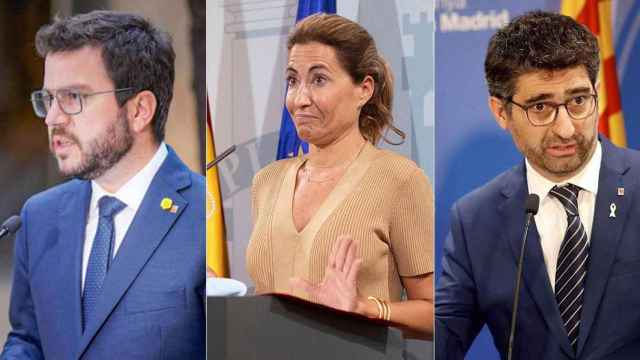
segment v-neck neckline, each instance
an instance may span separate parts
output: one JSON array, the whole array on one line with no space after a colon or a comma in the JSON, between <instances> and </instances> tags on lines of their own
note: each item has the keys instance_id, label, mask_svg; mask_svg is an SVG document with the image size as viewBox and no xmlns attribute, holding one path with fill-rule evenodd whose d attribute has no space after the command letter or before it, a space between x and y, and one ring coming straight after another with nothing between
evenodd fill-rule
<instances>
[{"instance_id":1,"label":"v-neck neckline","mask_svg":"<svg viewBox=\"0 0 640 360\"><path fill-rule=\"evenodd\" d=\"M357 186L368 168L376 149L374 146L367 142L360 153L338 181L334 187L322 202L320 206L301 230L296 228L293 216L293 204L298 171L305 163L308 159L305 157L289 168L284 180L284 194L279 199L278 208L283 211L287 229L291 234L299 238L306 238L313 239L322 225L327 219L344 201L353 191Z\"/></svg>"}]
</instances>

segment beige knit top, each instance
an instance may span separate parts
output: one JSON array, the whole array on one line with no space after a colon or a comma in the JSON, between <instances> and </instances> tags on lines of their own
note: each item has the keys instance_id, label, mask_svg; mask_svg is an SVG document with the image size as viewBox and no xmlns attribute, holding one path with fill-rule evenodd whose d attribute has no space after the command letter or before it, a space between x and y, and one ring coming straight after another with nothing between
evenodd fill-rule
<instances>
[{"instance_id":1,"label":"beige knit top","mask_svg":"<svg viewBox=\"0 0 640 360\"><path fill-rule=\"evenodd\" d=\"M274 292L287 293L313 301L307 294L292 290L288 282L291 277L297 276L315 283L321 282L333 242L342 234L349 234L360 243L358 256L363 260L357 280L359 294L394 301L400 301L402 290L401 276L409 277L433 272L433 195L432 188L422 170L413 162L390 151L378 149L368 143L330 193L302 231L298 232L293 223L292 206L297 172L306 161L305 157L282 160L272 163L258 172L253 180L252 197L254 227L246 254L248 271L255 284L257 293Z\"/></svg>"}]
</instances>

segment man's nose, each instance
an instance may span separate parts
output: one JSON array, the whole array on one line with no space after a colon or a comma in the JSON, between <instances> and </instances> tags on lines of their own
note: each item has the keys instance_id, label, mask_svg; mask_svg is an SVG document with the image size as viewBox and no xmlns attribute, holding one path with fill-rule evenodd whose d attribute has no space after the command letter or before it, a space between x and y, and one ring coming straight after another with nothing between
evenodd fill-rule
<instances>
[{"instance_id":1,"label":"man's nose","mask_svg":"<svg viewBox=\"0 0 640 360\"><path fill-rule=\"evenodd\" d=\"M69 122L70 116L65 113L60 107L58 101L54 98L52 101L45 118L45 123L48 127L52 127L56 126L63 125Z\"/></svg>"},{"instance_id":2,"label":"man's nose","mask_svg":"<svg viewBox=\"0 0 640 360\"><path fill-rule=\"evenodd\" d=\"M571 138L575 133L575 126L574 121L567 111L566 106L560 106L557 110L556 118L552 128L553 132L557 135L562 138L567 139Z\"/></svg>"}]
</instances>

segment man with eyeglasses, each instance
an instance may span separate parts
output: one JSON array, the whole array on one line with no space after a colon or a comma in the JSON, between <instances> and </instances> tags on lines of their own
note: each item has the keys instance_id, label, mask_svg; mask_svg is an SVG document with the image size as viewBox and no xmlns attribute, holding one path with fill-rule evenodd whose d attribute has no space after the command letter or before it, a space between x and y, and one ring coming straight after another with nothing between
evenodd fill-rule
<instances>
[{"instance_id":1,"label":"man with eyeglasses","mask_svg":"<svg viewBox=\"0 0 640 360\"><path fill-rule=\"evenodd\" d=\"M596 38L588 29L566 16L537 11L515 18L491 38L485 61L485 75L489 90L489 107L500 127L509 132L524 161L456 202L451 211L451 228L444 245L441 274L436 291L436 359L462 359L483 326L487 324L502 358L507 358L517 272L525 224L525 204L530 193L538 195L540 202L527 236L513 349L513 359L636 359L640 352L640 268L640 154L636 151L618 148L597 133L598 113L596 86L599 66L599 50Z\"/></svg>"},{"instance_id":2,"label":"man with eyeglasses","mask_svg":"<svg viewBox=\"0 0 640 360\"><path fill-rule=\"evenodd\" d=\"M172 97L175 54L168 36L138 15L104 11L97 11L56 21L41 28L36 36L36 48L45 61L43 89L32 93L31 100L36 115L42 118L48 130L50 147L62 174L74 179L29 198L21 213L23 224L16 238L10 313L11 329L0 359L188 359L205 358L204 286L205 282L204 179L187 168L171 147L164 143L165 126Z\"/></svg>"}]
</instances>

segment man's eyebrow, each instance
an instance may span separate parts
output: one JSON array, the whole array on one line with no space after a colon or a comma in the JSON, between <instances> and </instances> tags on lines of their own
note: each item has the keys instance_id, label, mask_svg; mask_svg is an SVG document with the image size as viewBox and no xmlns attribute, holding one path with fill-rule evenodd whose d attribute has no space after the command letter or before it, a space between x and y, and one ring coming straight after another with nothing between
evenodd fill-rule
<instances>
[{"instance_id":1,"label":"man's eyebrow","mask_svg":"<svg viewBox=\"0 0 640 360\"><path fill-rule=\"evenodd\" d=\"M92 88L87 85L83 84L71 84L55 89L50 89L45 87L44 86L42 90L46 90L50 92L53 92L61 90L65 90L70 91L68 90L75 91L92 91Z\"/></svg>"},{"instance_id":2,"label":"man's eyebrow","mask_svg":"<svg viewBox=\"0 0 640 360\"><path fill-rule=\"evenodd\" d=\"M565 90L565 96L569 96L579 94L591 93L591 87L585 86L581 86ZM523 104L529 104L548 99L553 98L553 94L549 93L544 93L536 95L531 97L524 100Z\"/></svg>"},{"instance_id":3,"label":"man's eyebrow","mask_svg":"<svg viewBox=\"0 0 640 360\"><path fill-rule=\"evenodd\" d=\"M591 93L592 87L582 86L580 87L573 88L566 91L565 90L565 95L573 95L578 94Z\"/></svg>"},{"instance_id":4,"label":"man's eyebrow","mask_svg":"<svg viewBox=\"0 0 640 360\"><path fill-rule=\"evenodd\" d=\"M531 97L524 100L524 104L529 104L537 102L542 100L546 100L553 97L553 94L549 93L544 93L536 95L535 95Z\"/></svg>"}]
</instances>

